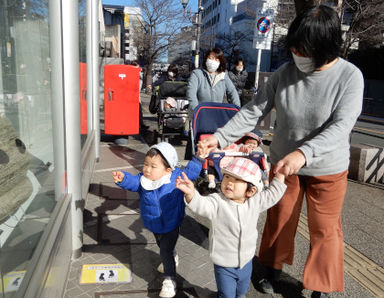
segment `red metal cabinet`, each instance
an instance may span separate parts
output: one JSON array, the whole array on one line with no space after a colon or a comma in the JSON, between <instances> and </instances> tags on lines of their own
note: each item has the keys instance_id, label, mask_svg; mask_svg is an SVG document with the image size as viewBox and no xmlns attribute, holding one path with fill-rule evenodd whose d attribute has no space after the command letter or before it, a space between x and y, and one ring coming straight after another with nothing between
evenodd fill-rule
<instances>
[{"instance_id":1,"label":"red metal cabinet","mask_svg":"<svg viewBox=\"0 0 384 298\"><path fill-rule=\"evenodd\" d=\"M139 133L139 92L140 68L128 65L104 65L104 126L105 134L118 135L130 135Z\"/></svg>"}]
</instances>

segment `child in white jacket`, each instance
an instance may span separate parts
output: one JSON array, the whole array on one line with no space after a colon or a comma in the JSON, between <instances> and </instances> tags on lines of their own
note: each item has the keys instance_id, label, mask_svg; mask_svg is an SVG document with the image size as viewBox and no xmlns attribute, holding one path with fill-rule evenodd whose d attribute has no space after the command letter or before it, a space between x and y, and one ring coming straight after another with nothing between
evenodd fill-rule
<instances>
[{"instance_id":1,"label":"child in white jacket","mask_svg":"<svg viewBox=\"0 0 384 298\"><path fill-rule=\"evenodd\" d=\"M222 170L223 178L221 185L221 193L214 193L207 196L201 196L195 189L192 181L184 173L176 179L176 187L184 192L186 205L195 213L209 219L211 225L209 234L210 256L214 264L214 269L218 292L218 297L242 297L248 292L252 269L252 260L255 254L257 239L257 224L259 213L266 210L274 205L280 200L286 189L283 174L276 173L269 188L263 190L263 185L261 171L257 164L249 159L236 157Z\"/></svg>"}]
</instances>

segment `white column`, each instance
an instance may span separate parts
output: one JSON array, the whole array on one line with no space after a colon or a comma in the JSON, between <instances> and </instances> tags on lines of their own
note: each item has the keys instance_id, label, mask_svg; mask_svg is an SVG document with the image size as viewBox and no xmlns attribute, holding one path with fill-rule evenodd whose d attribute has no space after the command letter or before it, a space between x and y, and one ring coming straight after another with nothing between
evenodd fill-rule
<instances>
[{"instance_id":1,"label":"white column","mask_svg":"<svg viewBox=\"0 0 384 298\"><path fill-rule=\"evenodd\" d=\"M100 32L99 23L99 2L102 0L92 0L92 11L91 9L92 17L92 24L91 28L92 36L92 42L91 46L92 54L92 61L91 59L92 67L92 90L93 122L93 126L95 134L95 157L98 162L100 155L100 151L99 147L100 143L100 132L99 99L100 94L99 87L99 50L99 36Z\"/></svg>"},{"instance_id":2,"label":"white column","mask_svg":"<svg viewBox=\"0 0 384 298\"><path fill-rule=\"evenodd\" d=\"M71 208L72 228L72 257L75 259L81 256L83 240L83 209L84 203L81 196L81 185L82 181L81 172L81 155L80 132L80 111L79 78L79 34L78 11L78 0L66 0L61 2L62 8L62 39L63 59L62 57L63 72L64 106L66 152L66 158L67 180L68 191L72 196Z\"/></svg>"}]
</instances>

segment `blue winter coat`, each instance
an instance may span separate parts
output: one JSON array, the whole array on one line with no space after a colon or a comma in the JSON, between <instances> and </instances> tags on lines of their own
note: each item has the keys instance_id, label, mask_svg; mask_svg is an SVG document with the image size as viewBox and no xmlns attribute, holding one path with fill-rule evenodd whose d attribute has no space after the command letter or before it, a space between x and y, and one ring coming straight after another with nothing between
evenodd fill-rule
<instances>
[{"instance_id":1,"label":"blue winter coat","mask_svg":"<svg viewBox=\"0 0 384 298\"><path fill-rule=\"evenodd\" d=\"M192 158L192 159L184 169L176 168L172 172L170 179L172 183L164 184L160 188L153 190L145 190L140 183L140 179L143 174L133 175L127 172L124 172L124 178L122 182L116 184L121 187L128 190L139 193L140 197L140 210L142 219L146 228L154 233L166 233L171 231L180 226L184 217L185 213L184 193L176 188L175 184L177 176L181 176L181 172L185 172L191 181L198 178L202 168L202 161L195 157Z\"/></svg>"}]
</instances>

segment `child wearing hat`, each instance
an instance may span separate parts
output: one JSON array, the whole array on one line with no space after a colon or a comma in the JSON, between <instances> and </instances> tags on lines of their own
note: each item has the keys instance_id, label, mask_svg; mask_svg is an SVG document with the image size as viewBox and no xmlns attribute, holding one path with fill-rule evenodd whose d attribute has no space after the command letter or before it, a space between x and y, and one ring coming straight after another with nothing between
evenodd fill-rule
<instances>
[{"instance_id":1,"label":"child wearing hat","mask_svg":"<svg viewBox=\"0 0 384 298\"><path fill-rule=\"evenodd\" d=\"M210 257L214 264L214 269L218 292L218 297L241 297L248 292L252 269L252 260L255 254L257 239L257 224L259 213L268 209L277 203L283 195L286 189L284 182L284 175L277 173L272 180L270 186L264 190L260 169L257 164L250 159L235 157L222 171L223 177L220 193L213 193L207 196L201 196L195 189L193 183L184 172L176 181L176 187L185 193L185 201L191 211L210 220L211 226L209 233Z\"/></svg>"},{"instance_id":2,"label":"child wearing hat","mask_svg":"<svg viewBox=\"0 0 384 298\"><path fill-rule=\"evenodd\" d=\"M173 146L166 142L162 142L152 146L146 154L143 169L139 174L135 175L122 171L115 171L112 173L114 181L117 185L125 189L139 193L140 197L140 211L144 226L154 234L156 242L160 249L160 253L162 264L158 269L164 272L164 279L160 295L160 297L174 297L176 294L176 285L175 281L178 258L175 249L176 244L179 234L179 229L185 214L184 193L175 187L176 178L183 173L195 180L199 175L205 158L196 156L192 159L184 169L176 167L178 160L177 152ZM198 151L198 155L203 155Z\"/></svg>"},{"instance_id":3,"label":"child wearing hat","mask_svg":"<svg viewBox=\"0 0 384 298\"><path fill-rule=\"evenodd\" d=\"M218 152L233 152L254 153L256 152L265 154L264 155L263 159L259 162L263 164L262 177L265 186L269 185L268 184L269 166L267 161L267 157L263 150L260 146L262 143L262 133L256 128L252 131L247 133L241 138L237 141L229 146L224 148L223 150L215 150ZM208 170L208 188L212 189L216 187L216 183L215 181L217 174L215 169L210 162ZM222 158L220 162L220 167L222 168L229 164L233 157L227 156Z\"/></svg>"}]
</instances>

